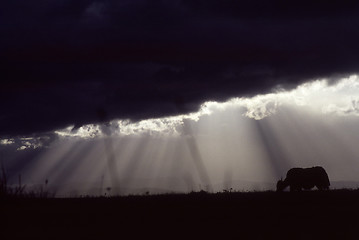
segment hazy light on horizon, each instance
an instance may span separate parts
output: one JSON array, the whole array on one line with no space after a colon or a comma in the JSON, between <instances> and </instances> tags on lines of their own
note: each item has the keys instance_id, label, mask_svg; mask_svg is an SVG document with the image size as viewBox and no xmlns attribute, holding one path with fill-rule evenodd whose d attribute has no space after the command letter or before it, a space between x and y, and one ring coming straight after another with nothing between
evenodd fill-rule
<instances>
[{"instance_id":1,"label":"hazy light on horizon","mask_svg":"<svg viewBox=\"0 0 359 240\"><path fill-rule=\"evenodd\" d=\"M198 113L132 122L125 120L114 120L105 125L91 124L76 128L72 126L54 132L58 137L45 147L43 138L0 139L0 144L3 148L16 145L19 152L43 149L26 169L16 169L30 185L42 183L49 178L49 186L56 187L59 194L123 194L163 191L187 192L208 189L215 191L232 188L236 190L258 190L271 188L276 180L284 176L289 168L298 166L305 167L320 165L327 169L331 181L359 181L357 174L359 150L356 146L359 134L358 120L359 112L359 78L354 75L331 84L326 80L318 80L306 83L290 91L279 90L275 92L248 98L234 98L222 103L214 102L204 102ZM27 146L22 151L21 146Z\"/></svg>"}]
</instances>

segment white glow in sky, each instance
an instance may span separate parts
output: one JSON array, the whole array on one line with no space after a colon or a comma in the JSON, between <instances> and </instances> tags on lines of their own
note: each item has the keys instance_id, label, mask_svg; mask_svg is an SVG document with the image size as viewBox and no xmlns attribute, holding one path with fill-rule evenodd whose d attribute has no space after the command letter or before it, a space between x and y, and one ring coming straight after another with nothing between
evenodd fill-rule
<instances>
[{"instance_id":1,"label":"white glow in sky","mask_svg":"<svg viewBox=\"0 0 359 240\"><path fill-rule=\"evenodd\" d=\"M43 137L32 137L8 139L0 139L0 146L6 147L15 146L18 152L44 149L25 170L18 169L24 174L23 179L35 184L50 178L49 182L58 187L58 193L67 194L72 191L77 194L86 192L104 194L104 189L110 187L113 194L119 193L123 194L166 191L190 191L210 188L214 191L220 191L231 187L237 190L252 190L271 189L278 178L285 176L286 171L292 167L308 167L316 165L324 166L333 182L346 181L359 183L357 172L359 168L359 151L357 145L359 133L358 119L359 113L359 77L355 75L330 83L324 79L309 82L289 91L281 90L248 98L234 98L222 103L212 101L203 103L199 111L190 114L132 122L128 120L114 120L106 124L91 124L76 128L72 126L54 132L55 139Z\"/></svg>"},{"instance_id":2,"label":"white glow in sky","mask_svg":"<svg viewBox=\"0 0 359 240\"><path fill-rule=\"evenodd\" d=\"M6 145L13 144L15 142L14 139L10 139L12 138L8 139L0 139L0 144L2 145Z\"/></svg>"},{"instance_id":3,"label":"white glow in sky","mask_svg":"<svg viewBox=\"0 0 359 240\"><path fill-rule=\"evenodd\" d=\"M108 136L137 135L141 134L158 135L166 135L171 136L176 135L180 135L179 129L185 119L189 120L198 121L201 116L210 115L215 112L222 111L232 108L242 109L244 116L258 120L262 119L276 113L277 109L284 105L289 106L301 106L306 108L307 110L325 114L350 115L359 116L359 79L357 75L353 75L340 80L331 86L326 79L317 80L303 84L290 91L278 90L273 93L259 95L249 98L234 98L222 103L210 101L203 104L198 112L185 115L153 119L144 120L134 123L127 120L114 120L105 126L100 126L96 124L89 124L76 129L71 126L64 129L55 131L59 136L66 137L90 138Z\"/></svg>"}]
</instances>

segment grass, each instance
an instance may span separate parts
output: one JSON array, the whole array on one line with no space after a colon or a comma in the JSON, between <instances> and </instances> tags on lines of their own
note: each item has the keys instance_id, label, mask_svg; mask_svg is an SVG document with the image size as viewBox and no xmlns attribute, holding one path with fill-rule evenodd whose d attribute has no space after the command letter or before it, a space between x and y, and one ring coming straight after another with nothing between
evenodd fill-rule
<instances>
[{"instance_id":1,"label":"grass","mask_svg":"<svg viewBox=\"0 0 359 240\"><path fill-rule=\"evenodd\" d=\"M21 175L19 175L19 181L17 186L13 187L10 186L9 187L7 178L8 179L6 171L4 166L2 162L1 164L0 177L0 198L16 197L23 196L25 188L25 185L22 185L21 179Z\"/></svg>"},{"instance_id":2,"label":"grass","mask_svg":"<svg viewBox=\"0 0 359 240\"><path fill-rule=\"evenodd\" d=\"M55 198L46 190L48 181L36 191L26 191L26 186L21 183L21 175L17 186L9 187L5 168L1 164L0 185L0 239L7 239L57 239L99 239L129 237L133 239L153 238L178 239L204 239L208 238L225 239L358 239L359 215L359 190L349 189L323 191L283 192L279 193L271 191L261 192L238 192L231 189L216 193L208 193L203 191L186 194L166 194L152 195L148 193L142 195L105 197Z\"/></svg>"},{"instance_id":3,"label":"grass","mask_svg":"<svg viewBox=\"0 0 359 240\"><path fill-rule=\"evenodd\" d=\"M99 239L128 236L132 239L141 238L192 239L196 238L201 239L211 238L224 239L357 239L357 228L359 224L359 190L332 190L323 192L317 191L309 191L297 193L277 193L272 191L264 192L233 192L209 193L201 192L186 194L173 194L113 197L68 198L61 199L51 198L27 198L5 199L0 202L2 217L6 222L0 225L13 239L25 237L58 237L62 239L75 238L84 239L88 238Z\"/></svg>"},{"instance_id":4,"label":"grass","mask_svg":"<svg viewBox=\"0 0 359 240\"><path fill-rule=\"evenodd\" d=\"M46 178L45 183L45 187L42 185L37 189L29 191L26 191L26 185L23 185L22 182L21 175L18 176L18 184L14 186L10 186L8 183L8 178L5 167L4 167L3 163L0 163L0 199L4 199L23 198L45 198L54 197L56 193L50 193L47 189L48 180Z\"/></svg>"}]
</instances>

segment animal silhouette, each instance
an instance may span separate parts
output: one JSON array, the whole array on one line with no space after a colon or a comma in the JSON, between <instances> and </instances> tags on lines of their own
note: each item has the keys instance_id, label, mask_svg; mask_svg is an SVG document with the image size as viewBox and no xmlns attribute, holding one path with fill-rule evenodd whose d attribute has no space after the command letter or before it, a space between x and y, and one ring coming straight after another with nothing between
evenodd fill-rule
<instances>
[{"instance_id":1,"label":"animal silhouette","mask_svg":"<svg viewBox=\"0 0 359 240\"><path fill-rule=\"evenodd\" d=\"M329 179L327 174L323 167L317 166L316 167L306 168L293 168L288 171L286 177L284 181L282 179L277 182L277 191L282 191L289 186L291 192L296 191L300 191L303 189L309 190L315 186L320 190L328 190L330 185Z\"/></svg>"}]
</instances>

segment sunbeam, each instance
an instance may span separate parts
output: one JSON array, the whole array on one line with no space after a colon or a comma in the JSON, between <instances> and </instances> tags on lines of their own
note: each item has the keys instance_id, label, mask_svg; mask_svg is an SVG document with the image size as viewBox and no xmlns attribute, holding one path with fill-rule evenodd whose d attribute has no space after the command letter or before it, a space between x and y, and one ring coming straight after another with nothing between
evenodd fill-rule
<instances>
[{"instance_id":1,"label":"sunbeam","mask_svg":"<svg viewBox=\"0 0 359 240\"><path fill-rule=\"evenodd\" d=\"M353 185L359 183L356 171L359 167L357 141L359 131L357 126L359 86L358 76L350 76L329 84L327 80L318 80L301 85L290 91L281 90L265 95L258 95L251 98L235 98L222 103L212 101L203 103L199 111L190 114L133 122L126 120L115 120L102 124L90 124L75 128L71 126L61 130L56 130L51 137L41 137L1 138L0 146L5 156L10 156L5 163L11 171L11 181L15 183L20 174L28 186L38 186L45 183L60 196L71 194L120 195L171 192L186 192L203 190L213 192L232 189L239 190L263 190L274 189L276 180L284 176L289 168L296 167L324 166L333 182L334 187L344 183ZM24 157L31 153L32 157L23 164Z\"/></svg>"}]
</instances>

